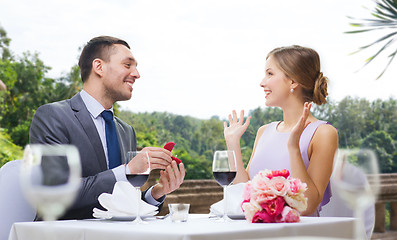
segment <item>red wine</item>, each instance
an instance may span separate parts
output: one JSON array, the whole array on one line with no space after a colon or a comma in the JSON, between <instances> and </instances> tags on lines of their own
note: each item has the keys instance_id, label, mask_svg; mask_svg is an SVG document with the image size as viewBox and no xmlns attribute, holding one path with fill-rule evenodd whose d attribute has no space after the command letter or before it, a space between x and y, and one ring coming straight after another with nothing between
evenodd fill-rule
<instances>
[{"instance_id":1,"label":"red wine","mask_svg":"<svg viewBox=\"0 0 397 240\"><path fill-rule=\"evenodd\" d=\"M236 171L226 171L222 172L213 172L214 177L217 182L222 186L225 186L230 184L234 179L236 175Z\"/></svg>"},{"instance_id":2,"label":"red wine","mask_svg":"<svg viewBox=\"0 0 397 240\"><path fill-rule=\"evenodd\" d=\"M127 180L135 187L140 187L144 185L144 184L147 180L149 176L149 174L126 174Z\"/></svg>"}]
</instances>

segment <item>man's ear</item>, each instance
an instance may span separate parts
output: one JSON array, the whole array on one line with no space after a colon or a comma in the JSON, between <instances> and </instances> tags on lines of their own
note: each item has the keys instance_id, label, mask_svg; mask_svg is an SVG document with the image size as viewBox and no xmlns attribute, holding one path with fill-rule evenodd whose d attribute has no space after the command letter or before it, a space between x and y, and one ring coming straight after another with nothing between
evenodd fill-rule
<instances>
[{"instance_id":1,"label":"man's ear","mask_svg":"<svg viewBox=\"0 0 397 240\"><path fill-rule=\"evenodd\" d=\"M104 67L103 62L104 61L98 58L97 58L93 60L92 65L92 71L96 74L100 76L103 76Z\"/></svg>"}]
</instances>

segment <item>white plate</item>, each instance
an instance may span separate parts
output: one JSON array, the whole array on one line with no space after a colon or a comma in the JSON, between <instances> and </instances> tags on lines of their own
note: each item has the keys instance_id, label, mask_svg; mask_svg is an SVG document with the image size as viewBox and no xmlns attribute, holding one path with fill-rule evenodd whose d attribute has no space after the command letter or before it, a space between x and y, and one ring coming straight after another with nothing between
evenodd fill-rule
<instances>
[{"instance_id":1,"label":"white plate","mask_svg":"<svg viewBox=\"0 0 397 240\"><path fill-rule=\"evenodd\" d=\"M131 221L135 220L136 216L116 216L109 219L105 219L107 220L116 221ZM144 215L146 216L141 216L142 219L150 218L150 217L154 218L154 216L152 215Z\"/></svg>"},{"instance_id":2,"label":"white plate","mask_svg":"<svg viewBox=\"0 0 397 240\"><path fill-rule=\"evenodd\" d=\"M230 219L235 220L244 220L246 219L244 214L229 214L227 215ZM220 214L214 214L215 216L220 218L224 216Z\"/></svg>"},{"instance_id":3,"label":"white plate","mask_svg":"<svg viewBox=\"0 0 397 240\"><path fill-rule=\"evenodd\" d=\"M245 215L243 214L239 215L241 214L236 215L232 215L228 214L228 217L234 220L245 220Z\"/></svg>"},{"instance_id":4,"label":"white plate","mask_svg":"<svg viewBox=\"0 0 397 240\"><path fill-rule=\"evenodd\" d=\"M105 211L95 208L93 210L93 217L99 219L107 220L122 221L131 221L135 219L136 217L136 216L125 214L117 214L117 216L114 212L112 217L112 214L108 212L110 211ZM158 213L158 211L157 211L152 212L152 213L141 216L141 218L145 218L152 217Z\"/></svg>"}]
</instances>

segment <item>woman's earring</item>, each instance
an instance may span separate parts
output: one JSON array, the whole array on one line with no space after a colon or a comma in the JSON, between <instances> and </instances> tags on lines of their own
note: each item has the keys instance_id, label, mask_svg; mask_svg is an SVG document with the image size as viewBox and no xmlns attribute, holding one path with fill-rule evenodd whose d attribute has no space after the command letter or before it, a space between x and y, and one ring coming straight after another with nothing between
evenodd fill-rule
<instances>
[{"instance_id":1,"label":"woman's earring","mask_svg":"<svg viewBox=\"0 0 397 240\"><path fill-rule=\"evenodd\" d=\"M293 87L292 89L291 87L290 92L293 93L294 91Z\"/></svg>"}]
</instances>

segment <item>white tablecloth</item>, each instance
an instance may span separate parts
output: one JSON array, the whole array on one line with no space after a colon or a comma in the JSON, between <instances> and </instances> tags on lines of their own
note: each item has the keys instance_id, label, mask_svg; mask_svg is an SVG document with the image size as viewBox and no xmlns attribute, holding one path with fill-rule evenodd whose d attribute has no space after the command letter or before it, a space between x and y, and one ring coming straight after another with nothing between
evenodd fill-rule
<instances>
[{"instance_id":1,"label":"white tablecloth","mask_svg":"<svg viewBox=\"0 0 397 240\"><path fill-rule=\"evenodd\" d=\"M219 240L226 239L258 239L297 236L333 238L352 238L354 227L354 218L326 217L302 217L300 223L251 224L244 220L235 220L227 223L217 222L205 214L191 214L188 221L184 223L172 223L169 218L164 220L156 219L145 219L149 224L141 225L133 225L126 221L92 220L78 220L47 222L35 222L15 223L11 230L9 240L44 240L48 239L69 240L102 240L115 239L120 240L139 239L146 240L151 239L160 240L167 239L190 240L213 239Z\"/></svg>"}]
</instances>

